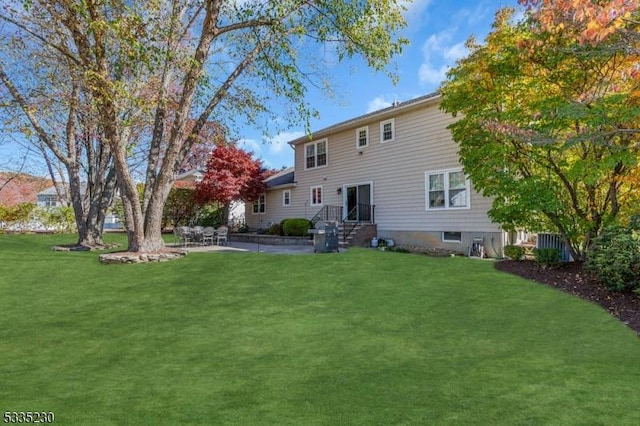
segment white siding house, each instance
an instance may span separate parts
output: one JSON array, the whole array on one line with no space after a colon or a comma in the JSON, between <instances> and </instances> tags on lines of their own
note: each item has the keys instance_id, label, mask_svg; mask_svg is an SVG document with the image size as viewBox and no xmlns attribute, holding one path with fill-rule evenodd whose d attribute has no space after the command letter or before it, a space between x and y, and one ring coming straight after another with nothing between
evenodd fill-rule
<instances>
[{"instance_id":1,"label":"white siding house","mask_svg":"<svg viewBox=\"0 0 640 426\"><path fill-rule=\"evenodd\" d=\"M491 222L487 214L492 201L476 192L462 171L457 152L458 148L447 128L455 119L439 109L440 99L439 94L430 94L317 131L310 137L306 136L289 142L295 148L295 172L291 171L289 181L269 186L264 197L264 206L248 210L247 225L251 228L263 228L286 217L300 217L311 218L324 208L340 208L343 221L366 220L376 224L378 237L394 239L397 244L445 248L466 254L474 238L482 238L489 255L499 254L502 248L504 233L499 225Z\"/></svg>"}]
</instances>

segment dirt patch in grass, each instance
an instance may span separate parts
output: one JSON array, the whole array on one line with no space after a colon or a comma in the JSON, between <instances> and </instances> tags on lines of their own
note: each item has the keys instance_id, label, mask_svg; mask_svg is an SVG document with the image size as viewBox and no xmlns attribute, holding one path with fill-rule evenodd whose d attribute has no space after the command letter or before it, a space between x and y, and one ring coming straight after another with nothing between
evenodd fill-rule
<instances>
[{"instance_id":1,"label":"dirt patch in grass","mask_svg":"<svg viewBox=\"0 0 640 426\"><path fill-rule=\"evenodd\" d=\"M599 305L632 329L640 336L640 297L630 292L619 293L610 291L591 274L584 269L583 263L579 262L566 263L556 268L543 269L535 261L527 260L519 261L505 260L496 263L495 267L499 270L517 275L561 290L565 292L593 302Z\"/></svg>"}]
</instances>

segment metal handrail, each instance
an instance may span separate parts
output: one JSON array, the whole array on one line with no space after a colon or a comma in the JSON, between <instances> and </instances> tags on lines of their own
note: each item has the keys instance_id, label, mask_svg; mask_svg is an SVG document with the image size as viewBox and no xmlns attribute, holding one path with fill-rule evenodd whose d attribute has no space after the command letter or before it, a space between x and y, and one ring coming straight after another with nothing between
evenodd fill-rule
<instances>
[{"instance_id":1,"label":"metal handrail","mask_svg":"<svg viewBox=\"0 0 640 426\"><path fill-rule=\"evenodd\" d=\"M317 222L321 220L326 221L333 221L340 222L342 219L342 206L338 206L326 205L311 218L310 221L314 227Z\"/></svg>"},{"instance_id":2,"label":"metal handrail","mask_svg":"<svg viewBox=\"0 0 640 426\"><path fill-rule=\"evenodd\" d=\"M364 221L371 223L374 223L375 205L365 204L357 204L342 218L343 230L343 241L346 241L349 235ZM350 220L349 217L356 217L356 220Z\"/></svg>"},{"instance_id":3,"label":"metal handrail","mask_svg":"<svg viewBox=\"0 0 640 426\"><path fill-rule=\"evenodd\" d=\"M316 224L319 220L327 221L333 221L341 223L343 228L343 241L346 241L347 237L360 225L364 222L374 223L375 217L375 205L365 204L356 204L344 217L342 214L343 210L342 206L325 205L309 220L314 228ZM349 217L355 217L355 220L350 220Z\"/></svg>"}]
</instances>

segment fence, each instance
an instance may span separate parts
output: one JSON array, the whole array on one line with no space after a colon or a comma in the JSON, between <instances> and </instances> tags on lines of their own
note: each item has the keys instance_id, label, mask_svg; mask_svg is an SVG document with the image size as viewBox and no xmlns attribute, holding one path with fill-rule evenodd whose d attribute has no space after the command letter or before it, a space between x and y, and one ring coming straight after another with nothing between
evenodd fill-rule
<instances>
[{"instance_id":1,"label":"fence","mask_svg":"<svg viewBox=\"0 0 640 426\"><path fill-rule=\"evenodd\" d=\"M568 262L573 261L570 251L566 244L563 240L558 234L544 233L537 234L537 239L536 248L541 249L551 248L556 249L560 252L560 260L563 262Z\"/></svg>"}]
</instances>

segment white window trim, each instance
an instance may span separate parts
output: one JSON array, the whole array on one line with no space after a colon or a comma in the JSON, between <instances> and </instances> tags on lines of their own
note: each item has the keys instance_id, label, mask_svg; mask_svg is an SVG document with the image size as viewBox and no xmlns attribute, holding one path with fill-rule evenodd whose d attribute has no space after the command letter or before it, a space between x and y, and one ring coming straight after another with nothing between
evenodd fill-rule
<instances>
[{"instance_id":1,"label":"white window trim","mask_svg":"<svg viewBox=\"0 0 640 426\"><path fill-rule=\"evenodd\" d=\"M310 189L310 194L309 192L310 197L309 202L310 206L323 206L324 197L324 193L323 186L321 185L317 185L315 186L311 186ZM313 199L313 195L314 189L320 189L320 203L314 203Z\"/></svg>"},{"instance_id":2,"label":"white window trim","mask_svg":"<svg viewBox=\"0 0 640 426\"><path fill-rule=\"evenodd\" d=\"M395 141L395 121L394 119L391 119L380 122L380 143L384 143L393 142ZM391 129L392 135L391 139L385 140L384 137L384 126L387 124L391 124Z\"/></svg>"},{"instance_id":3,"label":"white window trim","mask_svg":"<svg viewBox=\"0 0 640 426\"><path fill-rule=\"evenodd\" d=\"M266 194L261 194L258 199L253 202L251 206L251 211L252 215L262 215L266 214ZM257 202L259 207L260 205L260 199L261 197L264 198L264 202L263 203L264 207L264 211L262 212L259 211L260 210L258 207L258 213L254 211L254 206L255 206Z\"/></svg>"},{"instance_id":4,"label":"white window trim","mask_svg":"<svg viewBox=\"0 0 640 426\"><path fill-rule=\"evenodd\" d=\"M442 231L441 236L442 242L457 243L462 243L462 232L460 231ZM445 233L460 233L460 239L458 240L445 239Z\"/></svg>"},{"instance_id":5,"label":"white window trim","mask_svg":"<svg viewBox=\"0 0 640 426\"><path fill-rule=\"evenodd\" d=\"M364 126L357 129L356 130L356 149L363 149L369 146L369 130L368 126ZM360 132L365 130L366 134L366 141L365 145L360 145Z\"/></svg>"},{"instance_id":6,"label":"white window trim","mask_svg":"<svg viewBox=\"0 0 640 426\"><path fill-rule=\"evenodd\" d=\"M303 156L304 166L304 170L312 170L320 168L327 167L329 163L329 157L328 148L329 146L327 137L326 138L304 144ZM315 144L315 167L307 167L307 146ZM320 166L317 165L318 161L318 154L317 145L325 142L325 149L326 161L324 165Z\"/></svg>"},{"instance_id":7,"label":"white window trim","mask_svg":"<svg viewBox=\"0 0 640 426\"><path fill-rule=\"evenodd\" d=\"M456 172L463 172L462 168L454 168L456 169L451 169L432 171L425 172L425 210L430 211L464 210L471 209L471 187L469 178L465 176L465 181L466 205L459 207L449 207L449 173ZM445 180L444 178L445 206L443 207L429 207L429 176L438 174L444 174Z\"/></svg>"},{"instance_id":8,"label":"white window trim","mask_svg":"<svg viewBox=\"0 0 640 426\"><path fill-rule=\"evenodd\" d=\"M283 190L283 194L282 203L283 207L289 207L291 204L291 190ZM288 198L287 198L286 194L288 194ZM286 201L288 200L288 204Z\"/></svg>"}]
</instances>

